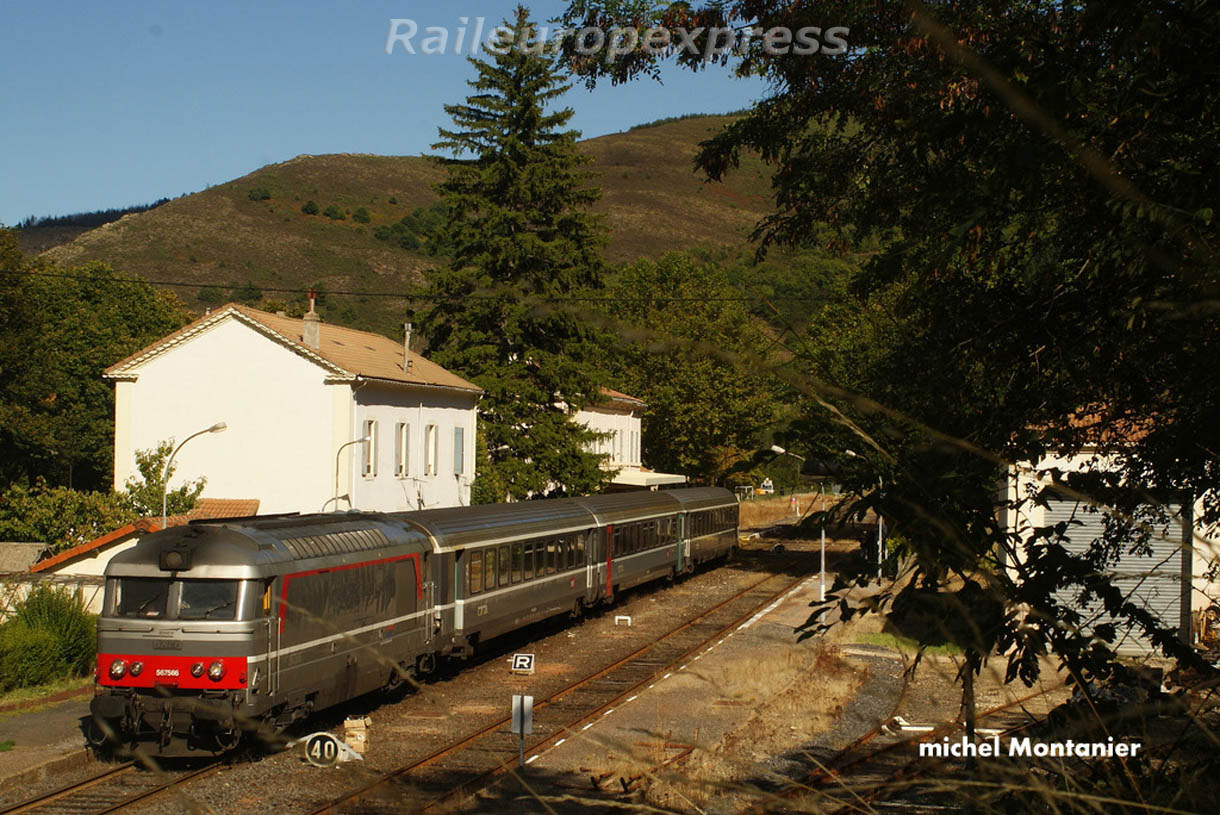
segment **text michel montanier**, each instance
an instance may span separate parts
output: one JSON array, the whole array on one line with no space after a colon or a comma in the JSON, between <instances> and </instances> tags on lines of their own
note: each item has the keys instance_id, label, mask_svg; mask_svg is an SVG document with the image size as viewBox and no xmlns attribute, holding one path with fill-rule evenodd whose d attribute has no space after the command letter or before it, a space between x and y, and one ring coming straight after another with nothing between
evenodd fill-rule
<instances>
[{"instance_id":1,"label":"text michel montanier","mask_svg":"<svg viewBox=\"0 0 1220 815\"><path fill-rule=\"evenodd\" d=\"M1069 739L1061 742L1035 742L1029 737L1012 738L1008 742L1006 751L1002 750L999 736L993 737L990 741L970 742L963 736L960 741L952 742L945 736L940 743L919 743L919 757L996 757L1004 755L1012 757L1064 757L1097 758L1130 757L1135 756L1142 745L1137 742L1115 742L1112 736L1105 742L1078 742Z\"/></svg>"}]
</instances>

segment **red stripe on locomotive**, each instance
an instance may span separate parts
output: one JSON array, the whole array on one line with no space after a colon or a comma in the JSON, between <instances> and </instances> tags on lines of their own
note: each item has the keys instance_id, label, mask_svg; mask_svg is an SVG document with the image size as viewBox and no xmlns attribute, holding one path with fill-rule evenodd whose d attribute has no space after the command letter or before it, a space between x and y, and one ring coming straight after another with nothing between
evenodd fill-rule
<instances>
[{"instance_id":1,"label":"red stripe on locomotive","mask_svg":"<svg viewBox=\"0 0 1220 815\"><path fill-rule=\"evenodd\" d=\"M110 687L151 688L158 686L173 688L197 690L220 689L242 689L246 687L248 670L246 657L181 656L111 654L98 654L96 680L99 685ZM226 670L220 680L216 681L209 678L208 669L214 662L221 662ZM124 674L118 680L111 677L110 668L115 659L122 659L126 667ZM199 678L191 675L191 666L201 663L203 671ZM142 669L138 676L131 676L131 665L136 662L142 663Z\"/></svg>"}]
</instances>

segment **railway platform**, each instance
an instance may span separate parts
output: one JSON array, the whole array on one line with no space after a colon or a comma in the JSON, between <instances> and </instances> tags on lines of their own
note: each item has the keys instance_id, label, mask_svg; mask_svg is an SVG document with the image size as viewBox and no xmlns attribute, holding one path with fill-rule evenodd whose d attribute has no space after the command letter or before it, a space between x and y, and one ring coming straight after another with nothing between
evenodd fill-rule
<instances>
[{"instance_id":1,"label":"railway platform","mask_svg":"<svg viewBox=\"0 0 1220 815\"><path fill-rule=\"evenodd\" d=\"M29 702L16 709L0 710L0 743L13 742L11 749L0 751L0 799L20 798L19 789L93 759L84 746L81 720L87 713L93 687L87 686L67 693Z\"/></svg>"}]
</instances>

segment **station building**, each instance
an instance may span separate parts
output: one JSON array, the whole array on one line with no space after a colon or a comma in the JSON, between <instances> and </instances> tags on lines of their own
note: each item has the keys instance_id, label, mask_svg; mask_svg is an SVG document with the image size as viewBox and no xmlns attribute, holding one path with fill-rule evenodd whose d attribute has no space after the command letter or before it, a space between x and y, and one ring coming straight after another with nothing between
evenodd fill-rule
<instances>
[{"instance_id":1,"label":"station building","mask_svg":"<svg viewBox=\"0 0 1220 815\"><path fill-rule=\"evenodd\" d=\"M114 483L121 487L136 471L135 453L169 439L179 440L223 422L224 432L205 433L182 447L175 460L175 483L206 477L205 495L237 495L257 499L262 513L344 510L397 511L469 505L474 468L478 386L379 334L323 323L313 309L301 319L228 303L106 369L104 376L115 383Z\"/></svg>"}]
</instances>

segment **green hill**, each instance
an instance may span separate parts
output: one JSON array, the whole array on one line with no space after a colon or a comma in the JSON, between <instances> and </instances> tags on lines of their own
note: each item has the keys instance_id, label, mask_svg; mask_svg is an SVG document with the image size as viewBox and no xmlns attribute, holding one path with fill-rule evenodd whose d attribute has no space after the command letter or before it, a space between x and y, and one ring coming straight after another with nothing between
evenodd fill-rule
<instances>
[{"instance_id":1,"label":"green hill","mask_svg":"<svg viewBox=\"0 0 1220 815\"><path fill-rule=\"evenodd\" d=\"M393 291L405 284L419 284L434 259L374 237L374 230L436 200L431 188L443 171L428 157L338 154L299 157L96 228L44 253L63 265L97 259L150 280L213 285L226 289L249 283L276 299L272 288L297 288L320 283L329 291ZM719 130L730 118L723 115L667 121L581 142L604 194L597 210L603 213L612 238L605 255L613 262L694 246L738 245L769 208L767 177L761 162L748 158L726 183L707 183L692 167L698 143ZM346 320L392 333L408 303L380 298L333 298L344 303ZM301 212L306 201L314 201L321 212L333 205L346 217L342 220ZM178 289L186 302L203 307L192 289ZM352 218L361 207L368 211L367 223Z\"/></svg>"}]
</instances>

